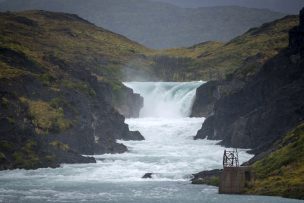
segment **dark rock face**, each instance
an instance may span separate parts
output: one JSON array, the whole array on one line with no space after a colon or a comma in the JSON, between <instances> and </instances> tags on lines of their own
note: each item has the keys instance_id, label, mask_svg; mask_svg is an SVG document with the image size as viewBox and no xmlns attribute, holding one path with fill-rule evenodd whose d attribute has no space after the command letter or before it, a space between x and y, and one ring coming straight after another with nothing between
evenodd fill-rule
<instances>
[{"instance_id":1,"label":"dark rock face","mask_svg":"<svg viewBox=\"0 0 304 203\"><path fill-rule=\"evenodd\" d=\"M116 111L107 101L105 95L109 94L109 88L105 84L98 82L94 76L91 76L90 72L82 69L70 69L69 65L63 68L67 70L75 82L75 84L80 81L87 81L92 89L92 95L88 92L75 88L60 86L60 91L55 91L49 88L41 81L35 77L30 75L12 79L1 78L0 82L1 106L0 142L0 150L1 156L5 157L0 164L2 169L24 168L29 169L33 169L43 167L57 167L61 163L90 163L95 162L94 158L80 156L81 154L123 153L128 150L125 145L116 143L116 139L131 140L142 140L144 139L139 132L133 132L129 131L128 125L124 123L125 118ZM37 134L37 127L29 106L19 99L24 98L32 102L42 102L51 106L47 108L59 109L55 112L64 112L64 119L71 121L71 126L65 130L61 130L56 126L51 126L46 136ZM15 63L19 63L17 59L24 56L16 54L13 58L15 58ZM15 53L12 52L5 52L11 55Z\"/></svg>"},{"instance_id":2,"label":"dark rock face","mask_svg":"<svg viewBox=\"0 0 304 203\"><path fill-rule=\"evenodd\" d=\"M196 94L196 96L192 109L191 117L207 117L213 115L215 103L222 97L223 97L237 91L243 87L246 81L235 78L231 79L233 78L222 81L210 81L204 84L197 89ZM246 61L243 65L248 65L251 61Z\"/></svg>"},{"instance_id":3,"label":"dark rock face","mask_svg":"<svg viewBox=\"0 0 304 203\"><path fill-rule=\"evenodd\" d=\"M304 73L303 54L300 53L303 49L303 32L301 31L303 24L303 9L300 17L301 21L300 26L292 29L290 36L290 44L289 49L281 52L276 56L265 63L265 64L258 73L246 81L244 85L239 88L234 88L226 94L222 94L219 100L217 100L214 106L214 114L206 120L202 128L198 133L196 138L221 139L223 145L233 147L254 148L253 153L258 153L264 151L276 140L304 119ZM225 86L229 86L232 82L228 82Z\"/></svg>"},{"instance_id":4,"label":"dark rock face","mask_svg":"<svg viewBox=\"0 0 304 203\"><path fill-rule=\"evenodd\" d=\"M0 126L0 144L9 145L7 150L0 149L0 153L6 157L6 161L0 164L2 169L21 168L26 168L30 169L44 167L55 167L62 163L90 163L95 162L94 158L80 156L80 154L122 153L127 151L127 147L122 144L116 143L116 139L129 140L144 140L143 136L137 131L133 132L129 130L128 125L124 123L125 118L121 115L108 103L103 95L108 92L103 85L98 83L96 79L85 72L78 73L83 77L89 77L85 79L90 82L96 94L95 96L89 96L78 90L62 87L60 94L47 88L38 80L30 76L19 78L15 81L0 79L1 108L1 114L2 118ZM35 124L29 113L29 107L20 100L19 97L24 97L34 101L44 101L51 104L54 98L60 98L62 104L58 104L64 113L66 119L73 121L72 125L69 129L62 131L54 127L50 129L47 135L37 135ZM19 158L15 156L20 155L20 159L28 160L32 158L24 155L29 149L32 153L32 156L37 158L39 161L32 163L17 163ZM34 143L35 147L27 149L27 142ZM55 147L51 145L55 142L60 144L61 147ZM19 150L20 148L25 150Z\"/></svg>"},{"instance_id":5,"label":"dark rock face","mask_svg":"<svg viewBox=\"0 0 304 203\"><path fill-rule=\"evenodd\" d=\"M116 142L117 139L128 140L140 140L144 139L139 132L131 132L123 116L113 107L112 98L115 87L129 98L121 101L122 105L127 99L130 104L139 103L138 108L140 108L141 98L133 92L112 76L106 75L101 71L97 71L96 67L107 64L107 59L101 55L103 46L98 51L88 54L86 49L85 53L93 57L88 60L79 47L68 51L63 51L67 41L73 44L81 44L81 38L73 30L74 26L87 30L89 26L95 34L104 29L95 27L75 15L55 13L43 11L34 11L30 14L42 17L44 23L13 13L1 13L1 34L9 37L12 28L15 33L29 38L34 41L26 42L18 37L12 37L9 45L5 45L5 41L1 40L0 57L0 169L10 169L19 168L34 169L42 167L55 167L62 163L88 163L95 162L94 158L80 156L83 154L89 155L107 153L122 153L127 151L127 147ZM63 39L60 43L49 38L51 33ZM27 46L31 47L32 43L34 48L31 55L25 51ZM51 24L58 28L47 32L46 31ZM16 44L20 45L20 49L15 48ZM46 42L40 45L39 40ZM131 113L136 114L136 108ZM68 22L61 24L62 20ZM119 37L112 33L113 37Z\"/></svg>"},{"instance_id":6,"label":"dark rock face","mask_svg":"<svg viewBox=\"0 0 304 203\"><path fill-rule=\"evenodd\" d=\"M199 87L196 91L196 95L194 103L192 108L192 112L191 117L207 117L211 115L212 114L215 102L219 99L219 89L218 91L219 82L215 81L211 81Z\"/></svg>"},{"instance_id":7,"label":"dark rock face","mask_svg":"<svg viewBox=\"0 0 304 203\"><path fill-rule=\"evenodd\" d=\"M219 182L219 179L221 174L223 170L221 169L215 169L213 170L207 171L203 171L196 174L193 174L194 177L191 180L192 184L204 184L218 186Z\"/></svg>"},{"instance_id":8,"label":"dark rock face","mask_svg":"<svg viewBox=\"0 0 304 203\"><path fill-rule=\"evenodd\" d=\"M127 118L135 118L139 117L139 115L140 111L143 106L143 97L142 97L138 94L134 93L133 90L127 87L123 86L122 89L117 96L113 96L114 98L113 104L115 108L116 108L118 112Z\"/></svg>"},{"instance_id":9,"label":"dark rock face","mask_svg":"<svg viewBox=\"0 0 304 203\"><path fill-rule=\"evenodd\" d=\"M299 26L292 29L289 34L289 47L292 51L293 49L293 53L297 53L301 55L302 58L304 55L304 7L300 12L300 22Z\"/></svg>"},{"instance_id":10,"label":"dark rock face","mask_svg":"<svg viewBox=\"0 0 304 203\"><path fill-rule=\"evenodd\" d=\"M141 177L144 179L151 179L153 174L154 173L148 173L144 174L145 175Z\"/></svg>"},{"instance_id":11,"label":"dark rock face","mask_svg":"<svg viewBox=\"0 0 304 203\"><path fill-rule=\"evenodd\" d=\"M197 132L197 134L194 139L203 139L211 137L214 135L214 116L209 116L204 122L201 129Z\"/></svg>"},{"instance_id":12,"label":"dark rock face","mask_svg":"<svg viewBox=\"0 0 304 203\"><path fill-rule=\"evenodd\" d=\"M68 146L49 136L45 136L37 135L34 124L31 121L27 111L27 106L19 100L19 98L8 90L13 86L6 85L4 81L0 81L1 110L0 135L0 153L1 157L0 162L0 170L12 169L17 168L34 169L44 167L57 167L62 163L96 163L95 159L91 157L86 157L82 156ZM14 87L22 91L25 90L15 82ZM3 102L5 101L9 101L9 103Z\"/></svg>"}]
</instances>

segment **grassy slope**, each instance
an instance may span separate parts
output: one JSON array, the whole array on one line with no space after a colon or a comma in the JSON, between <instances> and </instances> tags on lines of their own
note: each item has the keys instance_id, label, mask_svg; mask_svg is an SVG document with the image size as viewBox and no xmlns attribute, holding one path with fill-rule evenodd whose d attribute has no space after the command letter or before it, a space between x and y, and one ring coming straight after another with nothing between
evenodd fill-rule
<instances>
[{"instance_id":1,"label":"grassy slope","mask_svg":"<svg viewBox=\"0 0 304 203\"><path fill-rule=\"evenodd\" d=\"M80 19L75 16L64 14L57 14L45 12L32 11L18 13L13 15L1 14L1 21L0 25L1 31L1 47L8 48L24 54L37 63L43 65L44 68L51 69L53 64L47 63L44 57L49 56L56 57L56 59L73 66L89 65L89 68L95 68L96 71L109 77L116 76L113 72L127 62L131 57L150 51L138 44L129 40L124 37L95 26ZM18 32L13 31L18 30Z\"/></svg>"},{"instance_id":2,"label":"grassy slope","mask_svg":"<svg viewBox=\"0 0 304 203\"><path fill-rule=\"evenodd\" d=\"M143 0L89 0L26 0L8 0L0 5L0 10L9 10L14 11L19 10L30 10L37 9L42 10L59 11L69 13L74 13L100 26L121 34L128 37L149 47L156 48L175 47L190 46L208 40L214 40L227 41L244 32L251 27L282 17L282 13L273 12L269 10L256 9L233 6L215 7L190 9L180 8L173 5Z\"/></svg>"},{"instance_id":3,"label":"grassy slope","mask_svg":"<svg viewBox=\"0 0 304 203\"><path fill-rule=\"evenodd\" d=\"M278 53L278 51L288 46L288 31L294 26L298 25L298 18L295 16L287 16L287 17L265 24L260 27L251 29L242 35L225 44L218 42L208 42L199 44L190 48L172 49L165 50L160 54L177 57L187 57L196 61L192 67L187 68L195 73L193 77L188 79L203 79L208 80L217 78L219 75L224 76L227 74L231 73L243 65L244 61L248 58L258 56L262 62L272 57Z\"/></svg>"},{"instance_id":4,"label":"grassy slope","mask_svg":"<svg viewBox=\"0 0 304 203\"><path fill-rule=\"evenodd\" d=\"M124 69L127 67L138 72L138 69L147 78L153 78L154 73L160 80L172 80L176 81L191 80L207 80L216 78L232 72L243 64L248 57L253 57L258 54L262 61L274 56L279 50L286 47L288 43L288 30L298 23L298 19L293 16L284 18L280 20L264 25L259 28L252 29L226 44L219 42L206 42L187 48L162 50L158 51L150 50L121 36L82 21L69 19L56 19L36 11L18 13L18 17L25 17L34 21L34 25L31 26L16 22L16 19L2 15L1 25L1 47L6 47L22 53L29 57L36 63L52 69L52 65L45 61L45 56L50 56L58 61L74 66L90 68L97 75L99 79L119 86L119 82L108 78L124 79ZM14 32L11 28L13 25L17 29L23 32ZM4 67L6 64L0 63Z\"/></svg>"},{"instance_id":5,"label":"grassy slope","mask_svg":"<svg viewBox=\"0 0 304 203\"><path fill-rule=\"evenodd\" d=\"M304 123L303 123L287 134L283 140L275 144L275 148L279 148L266 157L259 161L258 161L252 166L255 173L257 179L255 182L247 192L250 194L273 195L277 195L291 198L295 198L304 199L304 131Z\"/></svg>"},{"instance_id":6,"label":"grassy slope","mask_svg":"<svg viewBox=\"0 0 304 203\"><path fill-rule=\"evenodd\" d=\"M0 142L0 165L7 158L13 162L13 167L30 168L40 167L45 163L54 160L37 153L41 150L38 142L35 141L35 135L47 135L65 131L77 124L77 116L71 119L71 112L77 115L77 111L73 109L74 105L67 103L64 93L68 90L92 97L96 94L87 75L82 75L83 70L97 77L101 85L111 87L113 91L121 88L122 84L119 80L121 76L120 71L128 61L134 58L141 58L144 53L148 54L150 50L124 37L98 27L81 19L74 15L41 11L30 11L17 13L0 13L0 82L4 88L0 100L0 112L1 122L7 121L13 126L22 126L30 119L29 129L32 124L36 130L18 143L14 143L6 140L3 147ZM21 92L18 88L25 82L32 82L32 89L28 92ZM36 88L46 92L35 95ZM145 63L144 59L137 59L138 63ZM45 94L44 98L39 97L40 94ZM23 112L21 117L20 112Z\"/></svg>"},{"instance_id":7,"label":"grassy slope","mask_svg":"<svg viewBox=\"0 0 304 203\"><path fill-rule=\"evenodd\" d=\"M85 69L90 71L97 77L99 81L109 84L115 92L119 93L122 84L119 80L123 79L123 73L122 69L131 62L133 67L137 68L146 67L150 62L143 58L144 54L148 54L152 51L122 36L98 27L81 19L74 15L58 13L35 11L26 11L28 12L10 13L4 13L0 14L0 48L13 53L23 59L15 63L15 59L8 59L0 56L0 78L14 78L29 74L41 80L47 85L54 89L58 89L60 85L70 88L74 88L86 91L91 94L90 86L80 81L72 81L65 68L66 67L73 69Z\"/></svg>"}]
</instances>

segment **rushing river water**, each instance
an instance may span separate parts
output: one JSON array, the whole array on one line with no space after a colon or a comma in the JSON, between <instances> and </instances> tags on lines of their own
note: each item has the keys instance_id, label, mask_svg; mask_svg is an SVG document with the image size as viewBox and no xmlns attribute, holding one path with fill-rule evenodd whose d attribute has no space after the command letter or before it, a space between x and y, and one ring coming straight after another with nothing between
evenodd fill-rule
<instances>
[{"instance_id":1,"label":"rushing river water","mask_svg":"<svg viewBox=\"0 0 304 203\"><path fill-rule=\"evenodd\" d=\"M193 137L202 124L205 118L188 118L191 108L196 88L203 82L175 83L135 83L125 83L136 92L141 94L145 100L144 108L142 109L140 118L126 120L132 130L138 130L145 136L145 141L119 141L129 147L129 152L122 154L109 154L95 156L98 164L86 164L64 165L60 168L49 169L0 171L0 202L103 202L150 203L159 202L186 203L190 202L211 203L235 203L240 202L257 203L291 203L300 201L275 197L226 195L217 195L217 187L190 184L191 174L208 169L221 168L223 147L216 145L217 141L200 140L194 141ZM247 161L251 156L245 150L240 150L240 161ZM151 179L142 179L142 175L149 172L154 173Z\"/></svg>"}]
</instances>

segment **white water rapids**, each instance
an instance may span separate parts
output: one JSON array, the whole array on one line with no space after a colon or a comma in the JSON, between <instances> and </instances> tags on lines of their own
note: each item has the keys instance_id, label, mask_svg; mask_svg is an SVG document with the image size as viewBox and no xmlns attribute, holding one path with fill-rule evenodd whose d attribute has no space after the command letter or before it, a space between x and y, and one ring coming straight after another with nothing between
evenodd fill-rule
<instances>
[{"instance_id":1,"label":"white water rapids","mask_svg":"<svg viewBox=\"0 0 304 203\"><path fill-rule=\"evenodd\" d=\"M139 118L126 120L132 130L139 130L146 139L142 141L119 141L128 147L129 151L123 154L108 154L95 156L97 160L97 164L66 164L59 168L51 169L0 171L0 202L110 202L143 203L165 202L180 203L194 202L207 203L233 203L237 202L282 203L299 201L273 197L218 195L216 187L201 185L191 185L189 181L191 174L204 170L222 168L222 161L223 147L216 145L217 141L201 140L192 140L196 133L203 123L204 118L188 118L190 112L196 89L204 82L175 83L161 82L153 83L132 82L125 84L144 97L145 103ZM240 161L247 161L251 156L245 150L239 150ZM146 173L154 173L152 180L140 178Z\"/></svg>"},{"instance_id":2,"label":"white water rapids","mask_svg":"<svg viewBox=\"0 0 304 203\"><path fill-rule=\"evenodd\" d=\"M140 95L144 97L144 106L140 113L141 118L147 117L170 118L184 118L190 116L192 106L196 91L196 88L200 86L204 82L185 82L183 83L177 82L131 82L129 83L125 83L125 85L133 89L135 93L139 93Z\"/></svg>"}]
</instances>

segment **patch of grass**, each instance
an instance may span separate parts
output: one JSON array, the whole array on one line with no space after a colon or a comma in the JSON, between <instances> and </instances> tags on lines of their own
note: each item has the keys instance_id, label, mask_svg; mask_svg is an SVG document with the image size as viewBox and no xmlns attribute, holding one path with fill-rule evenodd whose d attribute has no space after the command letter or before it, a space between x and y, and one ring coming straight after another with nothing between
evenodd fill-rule
<instances>
[{"instance_id":1,"label":"patch of grass","mask_svg":"<svg viewBox=\"0 0 304 203\"><path fill-rule=\"evenodd\" d=\"M79 90L80 91L91 96L96 96L96 92L87 84L83 82L76 82L69 80L63 80L62 82L63 86L67 88Z\"/></svg>"},{"instance_id":2,"label":"patch of grass","mask_svg":"<svg viewBox=\"0 0 304 203\"><path fill-rule=\"evenodd\" d=\"M56 109L63 108L65 106L69 106L68 102L62 97L58 97L51 99L49 103L51 107Z\"/></svg>"},{"instance_id":3,"label":"patch of grass","mask_svg":"<svg viewBox=\"0 0 304 203\"><path fill-rule=\"evenodd\" d=\"M198 44L188 48L177 48L162 50L156 53L156 55L161 55L177 57L186 57L194 59L196 59L203 56L207 56L223 46L224 44L225 43L214 41L210 41L199 44Z\"/></svg>"},{"instance_id":4,"label":"patch of grass","mask_svg":"<svg viewBox=\"0 0 304 203\"><path fill-rule=\"evenodd\" d=\"M20 99L28 105L29 109L29 113L32 118L32 121L36 128L36 132L39 134L47 134L50 132L60 132L69 129L72 125L72 121L69 120L64 117L64 112L62 108L55 109L48 103L44 101L38 100L40 101L35 101L23 98Z\"/></svg>"},{"instance_id":5,"label":"patch of grass","mask_svg":"<svg viewBox=\"0 0 304 203\"><path fill-rule=\"evenodd\" d=\"M283 140L276 145L280 148L261 160L256 162L252 167L256 175L257 179L254 184L248 191L248 193L252 194L273 195L277 195L286 197L304 199L304 123L303 123L287 134Z\"/></svg>"},{"instance_id":6,"label":"patch of grass","mask_svg":"<svg viewBox=\"0 0 304 203\"><path fill-rule=\"evenodd\" d=\"M0 140L0 148L2 151L3 152L12 152L10 151L14 150L15 146L13 143L3 140Z\"/></svg>"},{"instance_id":7,"label":"patch of grass","mask_svg":"<svg viewBox=\"0 0 304 203\"><path fill-rule=\"evenodd\" d=\"M0 152L0 164L1 162L1 161L6 160L6 157L4 153Z\"/></svg>"},{"instance_id":8,"label":"patch of grass","mask_svg":"<svg viewBox=\"0 0 304 203\"><path fill-rule=\"evenodd\" d=\"M38 79L46 86L48 86L54 82L55 80L55 78L51 75L49 73L46 73L39 75Z\"/></svg>"},{"instance_id":9,"label":"patch of grass","mask_svg":"<svg viewBox=\"0 0 304 203\"><path fill-rule=\"evenodd\" d=\"M69 145L63 143L59 141L52 141L50 144L51 146L62 151L65 151L66 152L70 150L70 149Z\"/></svg>"},{"instance_id":10,"label":"patch of grass","mask_svg":"<svg viewBox=\"0 0 304 203\"><path fill-rule=\"evenodd\" d=\"M16 118L11 117L7 117L7 119L10 124L14 124L16 122L15 119Z\"/></svg>"},{"instance_id":11,"label":"patch of grass","mask_svg":"<svg viewBox=\"0 0 304 203\"><path fill-rule=\"evenodd\" d=\"M14 152L12 156L14 160L14 164L16 168L34 169L35 168L39 167L41 163L40 162L39 156L36 153L37 142L32 140L28 140L23 147L19 150L15 152Z\"/></svg>"},{"instance_id":12,"label":"patch of grass","mask_svg":"<svg viewBox=\"0 0 304 203\"><path fill-rule=\"evenodd\" d=\"M1 106L6 109L8 108L9 104L9 100L7 98L3 97L1 99Z\"/></svg>"},{"instance_id":13,"label":"patch of grass","mask_svg":"<svg viewBox=\"0 0 304 203\"><path fill-rule=\"evenodd\" d=\"M220 179L218 179L220 178L216 176L212 176L210 177L209 177L205 179L199 179L192 182L192 184L202 184L215 186L219 186Z\"/></svg>"},{"instance_id":14,"label":"patch of grass","mask_svg":"<svg viewBox=\"0 0 304 203\"><path fill-rule=\"evenodd\" d=\"M12 68L6 64L0 61L0 79L8 79L17 78L22 76L26 74L28 74L24 71L16 68Z\"/></svg>"}]
</instances>

